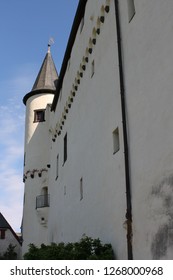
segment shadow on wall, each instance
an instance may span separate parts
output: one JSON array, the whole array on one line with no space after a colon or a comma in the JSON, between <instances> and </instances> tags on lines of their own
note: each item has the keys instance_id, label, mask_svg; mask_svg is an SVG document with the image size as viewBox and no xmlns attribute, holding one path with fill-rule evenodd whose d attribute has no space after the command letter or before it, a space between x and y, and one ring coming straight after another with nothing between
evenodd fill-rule
<instances>
[{"instance_id":1,"label":"shadow on wall","mask_svg":"<svg viewBox=\"0 0 173 280\"><path fill-rule=\"evenodd\" d=\"M160 183L154 186L153 186L150 198L151 200L151 205L152 209L151 211L152 215L152 219L153 225L155 229L154 231L155 233L152 239L151 246L151 251L153 259L173 259L173 176L172 174L162 179Z\"/></svg>"}]
</instances>

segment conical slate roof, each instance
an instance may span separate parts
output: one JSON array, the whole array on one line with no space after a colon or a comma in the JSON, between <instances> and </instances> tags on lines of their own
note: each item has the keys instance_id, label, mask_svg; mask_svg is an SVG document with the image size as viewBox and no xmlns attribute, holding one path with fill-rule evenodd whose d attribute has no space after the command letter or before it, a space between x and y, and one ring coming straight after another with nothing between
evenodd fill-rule
<instances>
[{"instance_id":1,"label":"conical slate roof","mask_svg":"<svg viewBox=\"0 0 173 280\"><path fill-rule=\"evenodd\" d=\"M56 82L58 78L58 75L50 52L50 48L48 48L48 51L45 57L42 65L40 69L39 73L33 86L32 91L34 90L43 89L50 89L55 90L56 88Z\"/></svg>"},{"instance_id":2,"label":"conical slate roof","mask_svg":"<svg viewBox=\"0 0 173 280\"><path fill-rule=\"evenodd\" d=\"M58 79L58 74L53 60L51 54L50 50L50 46L48 46L48 51L44 59L41 67L37 77L31 91L32 92L27 93L23 99L24 104L26 104L27 99L32 96L36 94L43 93L50 93L55 94L57 81Z\"/></svg>"}]
</instances>

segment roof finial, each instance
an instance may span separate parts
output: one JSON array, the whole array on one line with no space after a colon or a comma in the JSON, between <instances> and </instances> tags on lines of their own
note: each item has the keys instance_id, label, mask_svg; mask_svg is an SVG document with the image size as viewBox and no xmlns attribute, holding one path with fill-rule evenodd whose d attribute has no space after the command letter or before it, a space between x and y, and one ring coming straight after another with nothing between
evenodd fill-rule
<instances>
[{"instance_id":1,"label":"roof finial","mask_svg":"<svg viewBox=\"0 0 173 280\"><path fill-rule=\"evenodd\" d=\"M50 53L50 49L51 45L55 44L54 43L54 41L53 37L50 37L48 44L48 53Z\"/></svg>"}]
</instances>

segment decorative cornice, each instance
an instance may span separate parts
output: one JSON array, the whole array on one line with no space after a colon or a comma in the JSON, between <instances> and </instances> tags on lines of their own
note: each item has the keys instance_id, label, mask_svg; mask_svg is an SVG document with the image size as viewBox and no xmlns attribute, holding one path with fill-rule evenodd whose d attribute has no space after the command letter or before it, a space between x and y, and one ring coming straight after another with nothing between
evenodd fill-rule
<instances>
[{"instance_id":1,"label":"decorative cornice","mask_svg":"<svg viewBox=\"0 0 173 280\"><path fill-rule=\"evenodd\" d=\"M37 170L39 169L37 169L29 170L24 173L23 178L23 182L27 181L25 180L29 178L33 179L37 174L38 177L42 177L42 173L44 172L48 172L48 169L44 168L42 169ZM48 168L50 168L49 166L51 165L47 165Z\"/></svg>"},{"instance_id":2,"label":"decorative cornice","mask_svg":"<svg viewBox=\"0 0 173 280\"><path fill-rule=\"evenodd\" d=\"M110 6L110 0L106 0L105 7L103 4L100 9L100 13L99 17L98 17L94 27L93 27L91 36L90 36L88 41L88 45L86 48L85 53L79 65L79 69L77 70L75 78L71 88L70 93L67 99L66 104L62 113L61 119L56 124L56 128L51 130L52 136L52 141L55 142L57 137L61 135L61 131L63 130L63 127L67 118L67 116L71 107L77 92L78 91L81 80L84 76L85 71L91 55L95 46L97 42L97 36L100 35L101 30L101 26L104 24L105 20L105 12L109 14ZM55 106L55 101L53 101L53 109Z\"/></svg>"}]
</instances>

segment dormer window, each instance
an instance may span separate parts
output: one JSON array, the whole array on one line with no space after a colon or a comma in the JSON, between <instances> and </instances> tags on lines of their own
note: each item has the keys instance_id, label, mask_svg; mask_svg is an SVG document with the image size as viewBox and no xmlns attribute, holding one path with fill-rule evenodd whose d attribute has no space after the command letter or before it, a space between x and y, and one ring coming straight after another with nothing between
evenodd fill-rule
<instances>
[{"instance_id":1,"label":"dormer window","mask_svg":"<svg viewBox=\"0 0 173 280\"><path fill-rule=\"evenodd\" d=\"M34 113L34 122L41 122L45 121L45 109L40 109L42 110L35 110Z\"/></svg>"}]
</instances>

